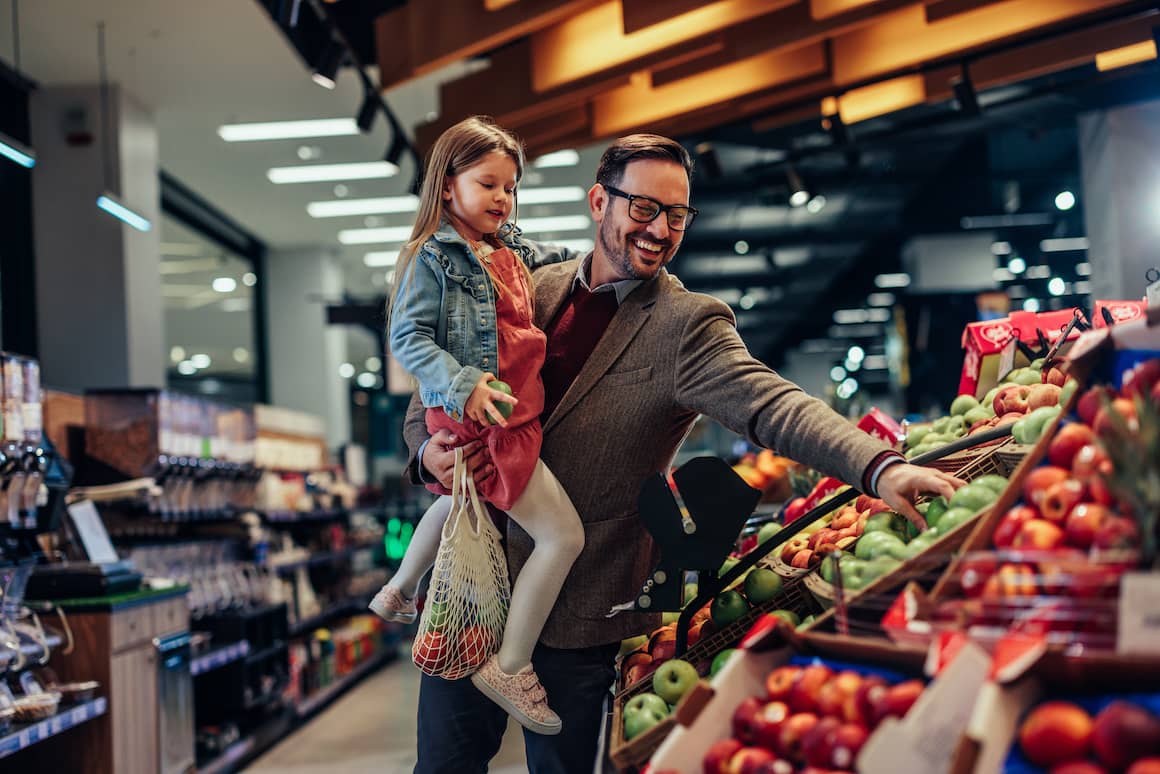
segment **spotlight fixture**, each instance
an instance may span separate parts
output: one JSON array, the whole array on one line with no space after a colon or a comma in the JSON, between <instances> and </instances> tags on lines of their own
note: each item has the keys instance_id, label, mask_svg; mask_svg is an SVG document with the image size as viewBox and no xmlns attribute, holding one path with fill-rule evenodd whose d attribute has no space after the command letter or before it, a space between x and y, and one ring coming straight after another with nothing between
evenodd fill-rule
<instances>
[{"instance_id":1,"label":"spotlight fixture","mask_svg":"<svg viewBox=\"0 0 1160 774\"><path fill-rule=\"evenodd\" d=\"M368 91L365 96L356 118L356 123L360 131L365 134L370 132L372 128L377 114L378 106L378 100L375 94Z\"/></svg>"},{"instance_id":2,"label":"spotlight fixture","mask_svg":"<svg viewBox=\"0 0 1160 774\"><path fill-rule=\"evenodd\" d=\"M960 112L966 117L978 117L981 113L981 108L978 100L978 96L970 76L967 64L963 63L960 76L951 80L952 89Z\"/></svg>"},{"instance_id":3,"label":"spotlight fixture","mask_svg":"<svg viewBox=\"0 0 1160 774\"><path fill-rule=\"evenodd\" d=\"M344 48L340 43L332 38L327 43L324 49L312 76L314 82L328 89L334 89L336 77L344 55Z\"/></svg>"},{"instance_id":4,"label":"spotlight fixture","mask_svg":"<svg viewBox=\"0 0 1160 774\"><path fill-rule=\"evenodd\" d=\"M803 183L801 178L792 166L787 166L786 171L787 181L790 193L789 200L790 205L794 207L801 207L807 204L810 200L810 195Z\"/></svg>"}]
</instances>

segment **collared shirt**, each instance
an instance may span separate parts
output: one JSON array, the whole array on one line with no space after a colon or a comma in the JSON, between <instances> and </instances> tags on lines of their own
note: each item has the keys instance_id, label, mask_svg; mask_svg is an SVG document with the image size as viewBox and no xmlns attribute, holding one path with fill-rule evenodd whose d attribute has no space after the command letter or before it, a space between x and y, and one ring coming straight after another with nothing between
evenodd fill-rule
<instances>
[{"instance_id":1,"label":"collared shirt","mask_svg":"<svg viewBox=\"0 0 1160 774\"><path fill-rule=\"evenodd\" d=\"M644 281L640 279L626 279L605 283L595 288L591 288L588 279L590 275L590 268L594 253L590 253L580 262L572 287L574 293L577 283L590 293L615 292L618 305L622 304L626 297Z\"/></svg>"}]
</instances>

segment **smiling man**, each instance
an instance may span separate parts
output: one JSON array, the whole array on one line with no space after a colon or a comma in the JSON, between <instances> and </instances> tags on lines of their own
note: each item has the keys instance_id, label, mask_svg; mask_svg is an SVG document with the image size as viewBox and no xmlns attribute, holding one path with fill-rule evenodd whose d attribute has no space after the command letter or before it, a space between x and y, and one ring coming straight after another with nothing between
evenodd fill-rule
<instances>
[{"instance_id":1,"label":"smiling man","mask_svg":"<svg viewBox=\"0 0 1160 774\"><path fill-rule=\"evenodd\" d=\"M679 143L661 136L642 134L619 139L606 150L587 198L598 232L594 251L580 259L544 267L535 273L537 323L548 334L548 354L542 373L545 389L542 456L567 491L582 519L586 541L542 633L532 663L564 725L559 736L524 735L530 771L592 773L620 639L655 629L660 614L628 612L609 617L612 607L632 599L658 561L658 552L636 510L642 482L669 468L682 441L702 413L751 441L849 482L918 520L913 498L927 492L950 496L961 481L941 472L914 466L753 357L738 335L730 308L711 296L690 292L665 269L697 215L690 198L691 157ZM423 675L420 693L417 772L483 772L498 749L508 717L465 680L450 682ZM411 470L415 481L436 478L449 487L456 440L442 431L428 440L422 411L413 401L404 432L415 457ZM507 553L513 578L526 562L534 543L517 525L508 522ZM477 480L493 475L484 447L465 447Z\"/></svg>"}]
</instances>

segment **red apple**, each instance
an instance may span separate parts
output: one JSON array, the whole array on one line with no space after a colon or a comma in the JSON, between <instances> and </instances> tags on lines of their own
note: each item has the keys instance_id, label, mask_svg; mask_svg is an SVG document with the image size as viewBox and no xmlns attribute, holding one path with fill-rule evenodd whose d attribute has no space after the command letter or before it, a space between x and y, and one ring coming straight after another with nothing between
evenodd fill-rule
<instances>
[{"instance_id":1,"label":"red apple","mask_svg":"<svg viewBox=\"0 0 1160 774\"><path fill-rule=\"evenodd\" d=\"M1149 757L1136 760L1127 771L1126 774L1160 774L1160 757ZM1160 385L1160 381L1156 384Z\"/></svg>"},{"instance_id":2,"label":"red apple","mask_svg":"<svg viewBox=\"0 0 1160 774\"><path fill-rule=\"evenodd\" d=\"M1109 387L1100 385L1089 388L1078 400L1076 409L1077 413L1084 423L1092 426L1099 411L1102 406L1102 397L1106 396L1110 400L1115 397L1114 391Z\"/></svg>"},{"instance_id":3,"label":"red apple","mask_svg":"<svg viewBox=\"0 0 1160 774\"><path fill-rule=\"evenodd\" d=\"M1019 740L1024 755L1034 764L1045 767L1074 760L1085 758L1092 743L1093 721L1086 711L1071 702L1051 701L1040 705L1031 712L1021 726L1019 733Z\"/></svg>"},{"instance_id":4,"label":"red apple","mask_svg":"<svg viewBox=\"0 0 1160 774\"><path fill-rule=\"evenodd\" d=\"M1058 483L1069 478L1069 471L1055 466L1041 466L1031 471L1025 479L1022 492L1025 501L1039 508L1049 488Z\"/></svg>"},{"instance_id":5,"label":"red apple","mask_svg":"<svg viewBox=\"0 0 1160 774\"><path fill-rule=\"evenodd\" d=\"M805 737L809 732L819 721L818 717L812 713L798 713L788 717L781 727L778 742L778 751L781 756L789 760L799 762L803 760L803 742Z\"/></svg>"},{"instance_id":6,"label":"red apple","mask_svg":"<svg viewBox=\"0 0 1160 774\"><path fill-rule=\"evenodd\" d=\"M925 688L923 681L914 679L906 681L890 687L883 695L879 705L879 723L885 717L893 717L900 718L904 717L922 693Z\"/></svg>"},{"instance_id":7,"label":"red apple","mask_svg":"<svg viewBox=\"0 0 1160 774\"><path fill-rule=\"evenodd\" d=\"M1097 534L1108 519L1116 517L1113 513L1102 505L1091 503L1081 503L1072 508L1065 523L1066 540L1068 544L1077 548L1086 549L1092 545Z\"/></svg>"},{"instance_id":8,"label":"red apple","mask_svg":"<svg viewBox=\"0 0 1160 774\"><path fill-rule=\"evenodd\" d=\"M704 755L702 762L702 768L703 774L728 774L726 767L732 757L743 745L737 740L731 738L718 741L711 745Z\"/></svg>"},{"instance_id":9,"label":"red apple","mask_svg":"<svg viewBox=\"0 0 1160 774\"><path fill-rule=\"evenodd\" d=\"M1059 386L1048 383L1043 383L1035 385L1031 385L1027 401L1027 412L1033 411L1039 408L1058 405L1061 389Z\"/></svg>"},{"instance_id":10,"label":"red apple","mask_svg":"<svg viewBox=\"0 0 1160 774\"><path fill-rule=\"evenodd\" d=\"M992 538L994 546L998 548L1007 548L1011 546L1023 523L1032 519L1042 518L1039 512L1035 507L1020 505L1012 508L1003 516L996 528Z\"/></svg>"},{"instance_id":11,"label":"red apple","mask_svg":"<svg viewBox=\"0 0 1160 774\"><path fill-rule=\"evenodd\" d=\"M1139 425L1134 401L1123 398L1116 398L1111 403L1110 407L1100 409L1093 424L1093 429L1096 434L1101 437L1110 432L1114 425L1113 414L1117 415L1130 431L1138 433Z\"/></svg>"},{"instance_id":12,"label":"red apple","mask_svg":"<svg viewBox=\"0 0 1160 774\"><path fill-rule=\"evenodd\" d=\"M1160 358L1144 361L1123 375L1121 393L1124 398L1131 398L1138 395L1147 399L1154 390L1156 384L1160 384Z\"/></svg>"},{"instance_id":13,"label":"red apple","mask_svg":"<svg viewBox=\"0 0 1160 774\"><path fill-rule=\"evenodd\" d=\"M827 765L839 770L852 771L858 754L868 738L869 733L865 726L855 723L843 723L832 735L830 741L830 760Z\"/></svg>"},{"instance_id":14,"label":"red apple","mask_svg":"<svg viewBox=\"0 0 1160 774\"><path fill-rule=\"evenodd\" d=\"M1160 382L1158 382L1153 388L1151 392L1151 398L1152 402L1155 406L1160 407Z\"/></svg>"},{"instance_id":15,"label":"red apple","mask_svg":"<svg viewBox=\"0 0 1160 774\"><path fill-rule=\"evenodd\" d=\"M1140 758L1160 755L1160 719L1140 706L1118 699L1105 707L1096 717L1091 739L1096 758L1108 768L1114 771L1121 771Z\"/></svg>"},{"instance_id":16,"label":"red apple","mask_svg":"<svg viewBox=\"0 0 1160 774\"><path fill-rule=\"evenodd\" d=\"M1010 597L1029 596L1034 596L1037 591L1036 575L1031 567L1021 564L1005 564L985 583L982 595L984 599L995 601L1003 601Z\"/></svg>"},{"instance_id":17,"label":"red apple","mask_svg":"<svg viewBox=\"0 0 1160 774\"><path fill-rule=\"evenodd\" d=\"M751 721L751 732L753 736L753 744L776 752L778 748L778 738L782 724L791 714L788 705L780 701L766 702Z\"/></svg>"},{"instance_id":18,"label":"red apple","mask_svg":"<svg viewBox=\"0 0 1160 774\"><path fill-rule=\"evenodd\" d=\"M845 714L848 721L860 723L872 729L876 724L875 717L875 709L890 686L880 676L870 675L864 678L852 702L847 704Z\"/></svg>"},{"instance_id":19,"label":"red apple","mask_svg":"<svg viewBox=\"0 0 1160 774\"><path fill-rule=\"evenodd\" d=\"M801 675L794 685L790 695L788 703L792 710L799 712L807 712L816 713L818 709L818 700L821 689L833 676L832 670L823 664L811 664L803 669Z\"/></svg>"},{"instance_id":20,"label":"red apple","mask_svg":"<svg viewBox=\"0 0 1160 774\"><path fill-rule=\"evenodd\" d=\"M1107 480L1104 475L1095 475L1087 482L1088 488L1088 495L1087 499L1091 502L1106 506L1112 506L1116 504L1116 499L1108 485ZM1109 469L1111 466L1111 462L1107 463Z\"/></svg>"},{"instance_id":21,"label":"red apple","mask_svg":"<svg viewBox=\"0 0 1160 774\"><path fill-rule=\"evenodd\" d=\"M1055 523L1042 519L1034 519L1026 522L1022 525L1012 544L1014 548L1034 550L1051 550L1063 544L1065 537L1064 530Z\"/></svg>"},{"instance_id":22,"label":"red apple","mask_svg":"<svg viewBox=\"0 0 1160 774\"><path fill-rule=\"evenodd\" d=\"M1084 484L1074 479L1069 478L1048 488L1039 504L1040 511L1043 518L1057 525L1064 524L1068 515L1074 506L1084 501L1086 493Z\"/></svg>"},{"instance_id":23,"label":"red apple","mask_svg":"<svg viewBox=\"0 0 1160 774\"><path fill-rule=\"evenodd\" d=\"M802 671L801 667L794 665L786 665L774 669L765 677L765 687L768 700L775 701L788 702L792 690Z\"/></svg>"},{"instance_id":24,"label":"red apple","mask_svg":"<svg viewBox=\"0 0 1160 774\"><path fill-rule=\"evenodd\" d=\"M1048 774L1109 774L1104 768L1090 761L1071 761L1066 763L1060 764L1051 768Z\"/></svg>"},{"instance_id":25,"label":"red apple","mask_svg":"<svg viewBox=\"0 0 1160 774\"><path fill-rule=\"evenodd\" d=\"M1107 550L1136 548L1139 544L1140 538L1138 527L1134 521L1125 517L1112 517L1105 520L1096 533L1092 544L1094 548Z\"/></svg>"},{"instance_id":26,"label":"red apple","mask_svg":"<svg viewBox=\"0 0 1160 774\"><path fill-rule=\"evenodd\" d=\"M801 753L808 764L823 767L829 766L831 755L831 747L827 737L836 731L842 725L842 721L833 717L820 718L802 739Z\"/></svg>"},{"instance_id":27,"label":"red apple","mask_svg":"<svg viewBox=\"0 0 1160 774\"><path fill-rule=\"evenodd\" d=\"M783 759L778 758L759 767L754 774L794 774L795 768L793 764Z\"/></svg>"},{"instance_id":28,"label":"red apple","mask_svg":"<svg viewBox=\"0 0 1160 774\"><path fill-rule=\"evenodd\" d=\"M1111 464L1107 454L1100 445L1093 440L1078 450L1073 460L1071 467L1072 477L1085 482L1096 475L1111 473Z\"/></svg>"},{"instance_id":29,"label":"red apple","mask_svg":"<svg viewBox=\"0 0 1160 774\"><path fill-rule=\"evenodd\" d=\"M994 556L980 553L975 555L964 557L960 565L960 584L965 595L972 598L981 596L986 583L994 574L998 568L998 563Z\"/></svg>"},{"instance_id":30,"label":"red apple","mask_svg":"<svg viewBox=\"0 0 1160 774\"><path fill-rule=\"evenodd\" d=\"M732 718L732 731L734 737L747 744L753 744L755 740L755 718L765 705L761 699L755 696L751 696L742 700L735 709Z\"/></svg>"},{"instance_id":31,"label":"red apple","mask_svg":"<svg viewBox=\"0 0 1160 774\"><path fill-rule=\"evenodd\" d=\"M861 675L851 670L844 670L833 677L820 689L818 702L820 715L833 716L846 720L846 707L849 700L855 697L862 683L863 679Z\"/></svg>"},{"instance_id":32,"label":"red apple","mask_svg":"<svg viewBox=\"0 0 1160 774\"><path fill-rule=\"evenodd\" d=\"M1051 440L1048 451L1048 458L1052 465L1071 470L1073 466L1073 461L1080 449L1094 442L1095 436L1091 428L1081 423L1069 423L1060 428L1055 437Z\"/></svg>"},{"instance_id":33,"label":"red apple","mask_svg":"<svg viewBox=\"0 0 1160 774\"><path fill-rule=\"evenodd\" d=\"M1067 377L1058 367L1052 367L1043 373L1043 381L1046 383L1055 385L1062 388L1066 381Z\"/></svg>"},{"instance_id":34,"label":"red apple","mask_svg":"<svg viewBox=\"0 0 1160 774\"><path fill-rule=\"evenodd\" d=\"M730 759L726 771L730 774L756 774L763 765L774 761L775 757L771 751L758 747L744 747L734 753Z\"/></svg>"},{"instance_id":35,"label":"red apple","mask_svg":"<svg viewBox=\"0 0 1160 774\"><path fill-rule=\"evenodd\" d=\"M998 392L993 400L993 410L998 417L1008 413L1026 413L1028 409L1028 402L1031 391L1030 386L1018 385L1009 385Z\"/></svg>"}]
</instances>

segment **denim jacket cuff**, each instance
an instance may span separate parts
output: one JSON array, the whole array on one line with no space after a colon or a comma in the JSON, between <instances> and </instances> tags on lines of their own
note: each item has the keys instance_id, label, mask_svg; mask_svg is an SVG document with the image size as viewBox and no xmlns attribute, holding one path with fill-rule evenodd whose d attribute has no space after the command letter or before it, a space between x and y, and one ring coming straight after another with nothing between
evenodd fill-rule
<instances>
[{"instance_id":1,"label":"denim jacket cuff","mask_svg":"<svg viewBox=\"0 0 1160 774\"><path fill-rule=\"evenodd\" d=\"M475 366L464 366L452 380L446 399L445 409L449 416L456 421L464 421L466 417L465 410L466 403L476 385L485 372Z\"/></svg>"}]
</instances>

